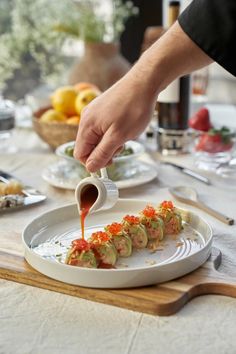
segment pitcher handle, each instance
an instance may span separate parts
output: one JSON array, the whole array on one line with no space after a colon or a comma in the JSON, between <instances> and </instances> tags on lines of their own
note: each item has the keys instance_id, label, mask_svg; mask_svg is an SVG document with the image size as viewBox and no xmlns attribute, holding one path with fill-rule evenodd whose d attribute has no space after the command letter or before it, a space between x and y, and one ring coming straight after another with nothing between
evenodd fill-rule
<instances>
[{"instance_id":1,"label":"pitcher handle","mask_svg":"<svg viewBox=\"0 0 236 354\"><path fill-rule=\"evenodd\" d=\"M108 179L108 176L106 168L102 168L100 171L101 177L105 179ZM97 173L97 172L93 173L90 173L91 177L95 178L99 178L98 174Z\"/></svg>"},{"instance_id":2,"label":"pitcher handle","mask_svg":"<svg viewBox=\"0 0 236 354\"><path fill-rule=\"evenodd\" d=\"M101 171L101 177L104 178L108 179L108 176L106 168L103 168L99 171Z\"/></svg>"}]
</instances>

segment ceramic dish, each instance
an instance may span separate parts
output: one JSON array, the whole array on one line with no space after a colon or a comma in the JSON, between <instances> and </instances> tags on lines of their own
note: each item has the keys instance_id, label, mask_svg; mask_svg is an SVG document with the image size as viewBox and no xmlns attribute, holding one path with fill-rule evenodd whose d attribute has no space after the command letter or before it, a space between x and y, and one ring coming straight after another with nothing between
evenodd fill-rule
<instances>
[{"instance_id":1,"label":"ceramic dish","mask_svg":"<svg viewBox=\"0 0 236 354\"><path fill-rule=\"evenodd\" d=\"M64 264L65 256L71 241L80 235L80 222L76 205L70 205L47 212L33 220L25 229L23 233L23 242L25 250L25 258L31 266L40 272L54 279L67 283L86 287L101 288L128 288L155 284L166 281L185 275L202 265L210 255L212 240L212 231L209 225L197 215L191 212L184 212L184 230L176 237L166 237L162 248L153 253L147 249L136 251L129 258L120 258L115 269L96 269L76 267ZM116 221L120 221L125 214L136 214L147 205L147 201L120 199L112 209L93 213L86 219L85 239L93 232L101 230L106 224Z\"/></svg>"},{"instance_id":2,"label":"ceramic dish","mask_svg":"<svg viewBox=\"0 0 236 354\"><path fill-rule=\"evenodd\" d=\"M138 186L149 182L156 178L158 174L156 166L152 164L147 163L140 160L133 160L126 164L119 164L119 165L112 176L109 173L109 167L108 170L108 174L111 179L117 184L118 189L122 189L127 188ZM58 188L74 190L81 179L87 177L88 175L82 166L79 164L70 163L69 161L65 160L61 160L51 165L43 171L42 175L43 179L51 185Z\"/></svg>"},{"instance_id":3,"label":"ceramic dish","mask_svg":"<svg viewBox=\"0 0 236 354\"><path fill-rule=\"evenodd\" d=\"M24 185L10 174L4 171L0 171L0 182L1 186L0 201L0 213L2 212L13 211L39 203L43 202L46 198L46 196L41 194L40 192L33 188L29 186Z\"/></svg>"},{"instance_id":4,"label":"ceramic dish","mask_svg":"<svg viewBox=\"0 0 236 354\"><path fill-rule=\"evenodd\" d=\"M144 146L138 142L136 141L129 141L125 143L125 148L130 149L132 149L133 153L123 156L117 156L113 158L113 161L116 162L122 162L127 161L131 159L133 159L145 152ZM71 147L73 147L75 143L75 141L73 141L68 143L67 143L60 146L56 149L56 153L57 155L66 159L77 163L80 164L79 161L75 160L74 158L70 156L65 153L66 148Z\"/></svg>"}]
</instances>

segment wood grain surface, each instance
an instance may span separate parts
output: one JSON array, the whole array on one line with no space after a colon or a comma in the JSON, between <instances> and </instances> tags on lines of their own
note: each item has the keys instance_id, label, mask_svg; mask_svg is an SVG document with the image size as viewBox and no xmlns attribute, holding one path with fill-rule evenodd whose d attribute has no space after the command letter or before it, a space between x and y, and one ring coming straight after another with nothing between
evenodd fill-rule
<instances>
[{"instance_id":1,"label":"wood grain surface","mask_svg":"<svg viewBox=\"0 0 236 354\"><path fill-rule=\"evenodd\" d=\"M172 281L154 286L144 287L140 288L115 290L116 289L90 289L63 283L49 278L38 272L28 265L22 254L13 250L0 250L0 277L4 279L13 281L70 295L94 301L112 305L154 315L170 315L176 312L190 300L196 296L207 294L218 294L236 297L236 280L228 277L216 270L221 260L221 254L218 249L213 248L211 257L202 267L188 275ZM16 245L16 251L20 246Z\"/></svg>"}]
</instances>

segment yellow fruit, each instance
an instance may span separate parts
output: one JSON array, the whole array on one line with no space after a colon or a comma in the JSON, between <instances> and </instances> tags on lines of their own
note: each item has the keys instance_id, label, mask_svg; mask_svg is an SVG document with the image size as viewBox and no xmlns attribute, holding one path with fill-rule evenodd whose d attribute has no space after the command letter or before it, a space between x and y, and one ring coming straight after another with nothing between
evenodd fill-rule
<instances>
[{"instance_id":1,"label":"yellow fruit","mask_svg":"<svg viewBox=\"0 0 236 354\"><path fill-rule=\"evenodd\" d=\"M78 125L80 121L80 117L78 116L74 116L69 118L66 120L66 122L67 124L72 125Z\"/></svg>"},{"instance_id":2,"label":"yellow fruit","mask_svg":"<svg viewBox=\"0 0 236 354\"><path fill-rule=\"evenodd\" d=\"M77 93L73 86L66 86L60 88L56 90L52 96L51 101L53 108L57 111L63 113L68 116L74 116L76 113L75 106L75 102L77 95Z\"/></svg>"},{"instance_id":3,"label":"yellow fruit","mask_svg":"<svg viewBox=\"0 0 236 354\"><path fill-rule=\"evenodd\" d=\"M40 117L40 121L48 123L59 122L64 122L66 121L66 117L63 113L55 111L54 109L49 109Z\"/></svg>"},{"instance_id":4,"label":"yellow fruit","mask_svg":"<svg viewBox=\"0 0 236 354\"><path fill-rule=\"evenodd\" d=\"M79 93L84 90L87 89L91 89L98 92L99 93L101 93L100 89L95 85L91 83L85 82L80 82L74 85L74 89L75 89L77 93Z\"/></svg>"},{"instance_id":5,"label":"yellow fruit","mask_svg":"<svg viewBox=\"0 0 236 354\"><path fill-rule=\"evenodd\" d=\"M78 95L76 99L75 104L76 110L78 114L81 114L82 111L85 106L86 106L94 99L99 95L99 93L93 89L84 89L86 90L81 91Z\"/></svg>"}]
</instances>

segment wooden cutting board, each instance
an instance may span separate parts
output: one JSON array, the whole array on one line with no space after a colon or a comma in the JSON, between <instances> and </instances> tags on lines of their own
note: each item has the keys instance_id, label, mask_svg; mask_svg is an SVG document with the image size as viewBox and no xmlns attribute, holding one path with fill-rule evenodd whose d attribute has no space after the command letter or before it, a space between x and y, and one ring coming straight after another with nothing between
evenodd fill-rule
<instances>
[{"instance_id":1,"label":"wooden cutting board","mask_svg":"<svg viewBox=\"0 0 236 354\"><path fill-rule=\"evenodd\" d=\"M52 279L43 275L32 268L24 259L23 255L18 251L22 248L19 246L6 250L6 248L0 249L0 277L9 280L74 296L94 301L112 305L154 315L170 315L175 313L189 301L196 296L207 294L218 294L236 297L236 279L231 278L217 271L221 260L221 252L217 249L213 247L211 257L203 266L188 275L172 281L158 285L140 288L115 290L101 289L92 289L66 284Z\"/></svg>"}]
</instances>

